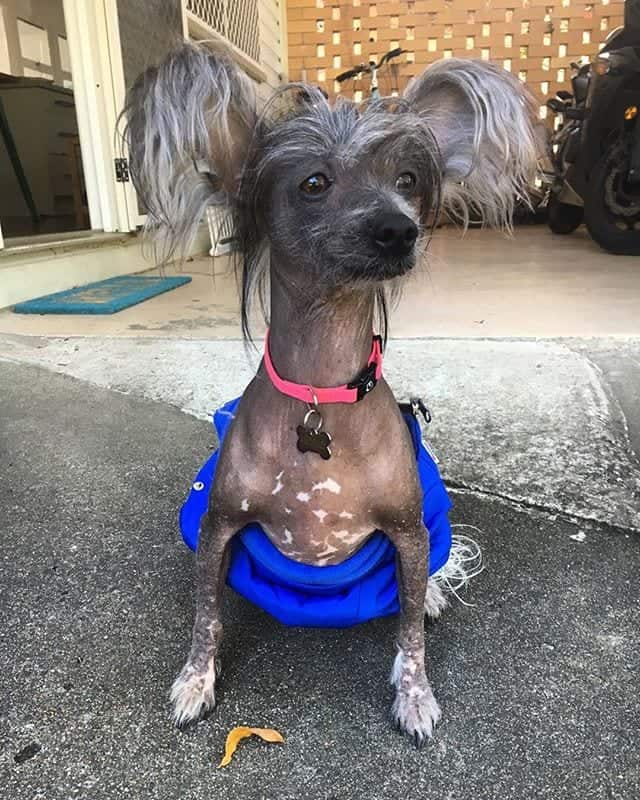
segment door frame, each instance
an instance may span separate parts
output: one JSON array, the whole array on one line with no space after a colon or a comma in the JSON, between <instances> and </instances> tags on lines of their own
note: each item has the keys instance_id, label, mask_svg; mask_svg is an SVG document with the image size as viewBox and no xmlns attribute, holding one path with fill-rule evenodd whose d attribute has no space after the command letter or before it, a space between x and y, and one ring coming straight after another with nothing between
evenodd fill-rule
<instances>
[{"instance_id":1,"label":"door frame","mask_svg":"<svg viewBox=\"0 0 640 800\"><path fill-rule=\"evenodd\" d=\"M117 88L118 62L110 36L111 28L109 17L117 18L116 0L63 0L76 103L76 110L91 227L108 232L125 232L135 230L138 224L137 206L132 201L136 194L130 184L116 182L115 159L121 156L116 134L116 124L125 94ZM122 72L122 59L119 55L119 67Z\"/></svg>"},{"instance_id":2,"label":"door frame","mask_svg":"<svg viewBox=\"0 0 640 800\"><path fill-rule=\"evenodd\" d=\"M104 68L109 70L111 81L111 101L112 105L111 114L112 130L116 131L117 119L125 103L126 89L120 34L117 0L103 0L97 4L103 7L105 31L105 50L103 54L105 61ZM143 225L146 220L146 214L140 214L137 195L132 183L129 181L121 184L127 211L127 218L132 230ZM120 136L116 133L118 157L128 157L128 154Z\"/></svg>"},{"instance_id":3,"label":"door frame","mask_svg":"<svg viewBox=\"0 0 640 800\"><path fill-rule=\"evenodd\" d=\"M118 117L125 103L126 89L118 13L117 0L99 0L98 6L103 8L104 15L105 47L102 55L104 62L103 67L110 75L111 98L112 108L110 121L115 132ZM140 213L137 194L131 182L121 184L127 211L127 217L131 230L144 225L146 221L146 214ZM188 35L188 24L186 6L186 0L180 0L182 21L182 34L186 39ZM118 156L128 157L125 145L118 136Z\"/></svg>"}]
</instances>

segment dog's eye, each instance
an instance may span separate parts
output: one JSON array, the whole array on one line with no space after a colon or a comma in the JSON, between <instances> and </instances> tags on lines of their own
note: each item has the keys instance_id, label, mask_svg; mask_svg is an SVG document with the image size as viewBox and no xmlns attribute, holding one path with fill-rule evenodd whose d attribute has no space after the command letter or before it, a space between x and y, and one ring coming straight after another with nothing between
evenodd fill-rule
<instances>
[{"instance_id":1,"label":"dog's eye","mask_svg":"<svg viewBox=\"0 0 640 800\"><path fill-rule=\"evenodd\" d=\"M317 173L307 178L300 184L300 188L305 194L312 195L319 195L327 191L331 184L331 183L328 177L321 173Z\"/></svg>"},{"instance_id":2,"label":"dog's eye","mask_svg":"<svg viewBox=\"0 0 640 800\"><path fill-rule=\"evenodd\" d=\"M396 187L399 191L404 192L410 192L415 188L416 184L416 179L415 175L409 172L405 172L398 177L396 181Z\"/></svg>"}]
</instances>

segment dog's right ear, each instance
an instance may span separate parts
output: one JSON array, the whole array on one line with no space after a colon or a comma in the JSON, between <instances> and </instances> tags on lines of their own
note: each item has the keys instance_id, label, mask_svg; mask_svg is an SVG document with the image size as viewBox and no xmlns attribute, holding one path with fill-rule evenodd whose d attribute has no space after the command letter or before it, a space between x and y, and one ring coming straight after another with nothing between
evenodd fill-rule
<instances>
[{"instance_id":1,"label":"dog's right ear","mask_svg":"<svg viewBox=\"0 0 640 800\"><path fill-rule=\"evenodd\" d=\"M147 230L156 238L158 262L164 263L187 252L206 207L210 204L232 205L236 195L242 170L257 117L255 93L251 81L234 63L225 48L213 43L184 43L158 66L147 68L128 91L122 116L126 119L123 136L128 148L132 180L147 211Z\"/></svg>"},{"instance_id":2,"label":"dog's right ear","mask_svg":"<svg viewBox=\"0 0 640 800\"><path fill-rule=\"evenodd\" d=\"M403 97L425 122L431 131L439 150L443 177L443 204L454 217L468 225L470 210L479 212L485 222L498 228L511 228L515 201L527 198L528 188L535 172L539 146L535 130L536 112L534 98L515 76L491 63L483 61L451 58L438 61L431 65L407 87Z\"/></svg>"}]
</instances>

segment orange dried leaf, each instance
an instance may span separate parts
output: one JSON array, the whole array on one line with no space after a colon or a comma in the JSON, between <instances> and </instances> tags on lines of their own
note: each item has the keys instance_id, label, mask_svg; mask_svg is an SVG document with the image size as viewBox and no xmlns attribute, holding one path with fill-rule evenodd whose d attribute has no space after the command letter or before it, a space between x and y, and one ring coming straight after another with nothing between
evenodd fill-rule
<instances>
[{"instance_id":1,"label":"orange dried leaf","mask_svg":"<svg viewBox=\"0 0 640 800\"><path fill-rule=\"evenodd\" d=\"M245 738L255 735L270 743L284 743L284 738L277 730L268 728L253 728L244 726L240 726L232 729L228 734L225 745L225 754L217 768L225 767L230 763L240 741Z\"/></svg>"}]
</instances>

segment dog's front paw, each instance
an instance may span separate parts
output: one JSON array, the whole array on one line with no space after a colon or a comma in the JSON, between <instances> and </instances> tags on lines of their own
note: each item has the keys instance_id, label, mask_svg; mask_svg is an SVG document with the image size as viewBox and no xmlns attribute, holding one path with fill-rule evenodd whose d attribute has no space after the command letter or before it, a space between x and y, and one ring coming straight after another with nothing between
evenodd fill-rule
<instances>
[{"instance_id":1,"label":"dog's front paw","mask_svg":"<svg viewBox=\"0 0 640 800\"><path fill-rule=\"evenodd\" d=\"M215 685L218 668L217 660L211 657L203 668L198 668L188 661L183 668L173 684L170 695L170 700L173 705L173 720L178 727L182 727L198 719L205 713L215 707Z\"/></svg>"},{"instance_id":2,"label":"dog's front paw","mask_svg":"<svg viewBox=\"0 0 640 800\"><path fill-rule=\"evenodd\" d=\"M425 678L424 682L418 681L409 685L401 685L397 690L391 713L394 724L400 730L410 736L418 747L422 746L427 738L431 738L435 727L441 716L441 710L428 683Z\"/></svg>"},{"instance_id":3,"label":"dog's front paw","mask_svg":"<svg viewBox=\"0 0 640 800\"><path fill-rule=\"evenodd\" d=\"M429 578L426 591L424 607L425 613L430 618L435 619L439 617L448 604L447 598L439 585L433 578Z\"/></svg>"}]
</instances>

